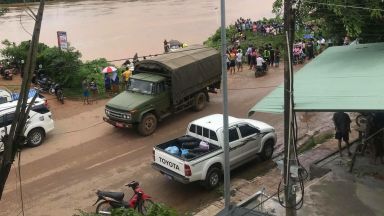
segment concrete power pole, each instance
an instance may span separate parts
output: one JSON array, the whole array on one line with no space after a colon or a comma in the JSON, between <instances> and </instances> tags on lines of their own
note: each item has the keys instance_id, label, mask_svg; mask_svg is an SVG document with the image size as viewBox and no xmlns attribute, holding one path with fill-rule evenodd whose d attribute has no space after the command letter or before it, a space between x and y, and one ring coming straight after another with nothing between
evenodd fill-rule
<instances>
[{"instance_id":1,"label":"concrete power pole","mask_svg":"<svg viewBox=\"0 0 384 216\"><path fill-rule=\"evenodd\" d=\"M26 64L24 70L24 74L20 94L15 113L15 118L13 122L9 133L5 139L4 146L4 156L1 162L0 173L0 200L9 174L11 167L21 143L25 141L23 136L25 124L28 116L29 111L37 95L37 93L27 108L28 93L36 64L36 59L39 41L40 32L45 2L44 0L41 0L40 3L37 15L35 17L35 23L34 30L28 53Z\"/></svg>"},{"instance_id":2,"label":"concrete power pole","mask_svg":"<svg viewBox=\"0 0 384 216\"><path fill-rule=\"evenodd\" d=\"M295 0L284 0L284 29L286 37L286 51L284 57L284 192L286 211L286 216L296 216L296 211L295 207L296 203L296 195L294 191L294 179L292 178L290 170L292 165L296 165L294 158L294 147L292 135L293 135L292 126L293 100L293 69L291 60L292 58L292 51L294 36L294 20L292 16L292 6Z\"/></svg>"}]
</instances>

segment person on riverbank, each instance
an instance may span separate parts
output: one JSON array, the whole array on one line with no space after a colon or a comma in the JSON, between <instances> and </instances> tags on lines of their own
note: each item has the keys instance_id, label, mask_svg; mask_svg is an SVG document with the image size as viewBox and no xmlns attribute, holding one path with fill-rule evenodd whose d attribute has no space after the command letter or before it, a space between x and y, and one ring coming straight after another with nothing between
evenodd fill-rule
<instances>
[{"instance_id":1,"label":"person on riverbank","mask_svg":"<svg viewBox=\"0 0 384 216\"><path fill-rule=\"evenodd\" d=\"M274 63L275 67L279 67L280 59L280 51L278 47L276 47L274 55L275 55L274 59Z\"/></svg>"},{"instance_id":2,"label":"person on riverbank","mask_svg":"<svg viewBox=\"0 0 384 216\"><path fill-rule=\"evenodd\" d=\"M236 54L234 50L231 50L230 54L229 55L230 66L229 71L230 69L230 74L235 74L236 58Z\"/></svg>"},{"instance_id":3,"label":"person on riverbank","mask_svg":"<svg viewBox=\"0 0 384 216\"><path fill-rule=\"evenodd\" d=\"M87 78L84 78L82 82L83 99L84 106L86 104L89 104L89 84Z\"/></svg>"},{"instance_id":4,"label":"person on riverbank","mask_svg":"<svg viewBox=\"0 0 384 216\"><path fill-rule=\"evenodd\" d=\"M273 67L275 60L275 51L272 46L272 44L269 49L270 49L270 59L269 63L271 67Z\"/></svg>"},{"instance_id":5,"label":"person on riverbank","mask_svg":"<svg viewBox=\"0 0 384 216\"><path fill-rule=\"evenodd\" d=\"M248 65L251 65L251 58L252 50L253 46L251 45L248 46L245 56L246 54L247 58L247 61Z\"/></svg>"},{"instance_id":6,"label":"person on riverbank","mask_svg":"<svg viewBox=\"0 0 384 216\"><path fill-rule=\"evenodd\" d=\"M122 81L124 82L122 82L124 86L123 85L123 89L125 89L127 87L129 79L132 74L132 72L127 66L126 70L122 73Z\"/></svg>"},{"instance_id":7,"label":"person on riverbank","mask_svg":"<svg viewBox=\"0 0 384 216\"><path fill-rule=\"evenodd\" d=\"M239 49L236 55L236 60L237 72L242 72L243 70L242 62L243 56L242 50L240 49Z\"/></svg>"},{"instance_id":8,"label":"person on riverbank","mask_svg":"<svg viewBox=\"0 0 384 216\"><path fill-rule=\"evenodd\" d=\"M345 142L348 150L348 155L351 156L352 154L350 150L349 137L349 133L351 132L350 125L351 124L351 120L348 114L344 112L335 112L333 116L333 120L335 127L335 132L336 130L335 137L338 141L339 153L341 157L343 156L341 146L342 139Z\"/></svg>"},{"instance_id":9,"label":"person on riverbank","mask_svg":"<svg viewBox=\"0 0 384 216\"><path fill-rule=\"evenodd\" d=\"M114 94L118 94L119 92L119 76L116 76L115 79L111 79L112 89L112 93Z\"/></svg>"},{"instance_id":10,"label":"person on riverbank","mask_svg":"<svg viewBox=\"0 0 384 216\"><path fill-rule=\"evenodd\" d=\"M91 92L92 96L92 103L94 100L97 104L98 94L98 89L97 84L95 80L95 78L92 78L90 83L89 84L89 88Z\"/></svg>"},{"instance_id":11,"label":"person on riverbank","mask_svg":"<svg viewBox=\"0 0 384 216\"><path fill-rule=\"evenodd\" d=\"M256 67L256 59L258 54L256 48L252 48L251 57L251 63L249 69L252 70L250 69L255 69Z\"/></svg>"},{"instance_id":12,"label":"person on riverbank","mask_svg":"<svg viewBox=\"0 0 384 216\"><path fill-rule=\"evenodd\" d=\"M111 93L112 85L112 83L111 78L109 74L105 74L104 78L104 82L105 92L107 93Z\"/></svg>"},{"instance_id":13,"label":"person on riverbank","mask_svg":"<svg viewBox=\"0 0 384 216\"><path fill-rule=\"evenodd\" d=\"M165 39L163 43L164 45L164 52L167 53L169 52L169 45L166 39Z\"/></svg>"}]
</instances>

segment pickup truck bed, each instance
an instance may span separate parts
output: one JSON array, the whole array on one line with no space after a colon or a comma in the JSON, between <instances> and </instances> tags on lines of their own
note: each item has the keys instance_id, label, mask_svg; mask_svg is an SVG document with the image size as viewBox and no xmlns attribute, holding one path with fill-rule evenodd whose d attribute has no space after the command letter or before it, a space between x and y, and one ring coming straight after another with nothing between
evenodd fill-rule
<instances>
[{"instance_id":1,"label":"pickup truck bed","mask_svg":"<svg viewBox=\"0 0 384 216\"><path fill-rule=\"evenodd\" d=\"M189 153L185 155L177 154L171 154L174 156L184 161L190 161L198 158L222 148L218 146L210 143L208 143L209 147L209 149L207 150L202 150L199 148L199 144L202 140L186 135L166 142L158 145L155 148L162 151L168 153L166 154L170 154L172 153L166 151L165 149L169 147L174 146L178 147L180 149L188 149Z\"/></svg>"}]
</instances>

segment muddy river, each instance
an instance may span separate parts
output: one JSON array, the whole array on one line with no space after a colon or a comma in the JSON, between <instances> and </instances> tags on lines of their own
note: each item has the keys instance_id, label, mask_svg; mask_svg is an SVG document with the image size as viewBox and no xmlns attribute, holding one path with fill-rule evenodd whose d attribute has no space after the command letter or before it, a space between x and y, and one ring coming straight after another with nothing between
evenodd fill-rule
<instances>
[{"instance_id":1,"label":"muddy river","mask_svg":"<svg viewBox=\"0 0 384 216\"><path fill-rule=\"evenodd\" d=\"M140 56L159 53L163 51L162 41L174 39L190 44L203 43L220 25L220 0L91 0L83 1L60 1L48 2L45 8L40 41L49 45L57 45L56 31L66 31L70 44L81 52L85 60L104 57L110 60L132 57L136 51ZM8 39L12 41L17 42L30 39L33 28L34 22L26 13L23 7L11 7L10 12L0 19L0 40ZM254 20L273 16L271 11L273 0L226 0L226 19L227 24L233 23L238 17L250 18ZM38 4L31 7L36 11Z\"/></svg>"}]
</instances>

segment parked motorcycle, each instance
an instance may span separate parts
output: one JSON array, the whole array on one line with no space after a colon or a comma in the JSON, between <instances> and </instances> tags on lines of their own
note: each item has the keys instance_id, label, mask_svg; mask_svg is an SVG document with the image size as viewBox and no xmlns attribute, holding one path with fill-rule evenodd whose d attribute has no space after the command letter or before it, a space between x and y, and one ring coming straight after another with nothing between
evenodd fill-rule
<instances>
[{"instance_id":1,"label":"parked motorcycle","mask_svg":"<svg viewBox=\"0 0 384 216\"><path fill-rule=\"evenodd\" d=\"M124 201L124 192L116 192L102 191L98 190L96 193L98 197L97 201L93 205L99 204L96 207L96 213L102 215L111 215L111 210L117 208L132 208L136 210L141 214L146 215L149 209L154 203L149 195L145 194L143 190L139 186L139 182L133 181L125 185L133 189L134 194L129 201Z\"/></svg>"},{"instance_id":2,"label":"parked motorcycle","mask_svg":"<svg viewBox=\"0 0 384 216\"><path fill-rule=\"evenodd\" d=\"M2 75L3 79L8 80L12 80L13 78L13 74L11 70L9 69L5 69L7 70L3 70L1 73L1 77Z\"/></svg>"},{"instance_id":3,"label":"parked motorcycle","mask_svg":"<svg viewBox=\"0 0 384 216\"><path fill-rule=\"evenodd\" d=\"M49 89L50 94L52 91L56 96L56 97L58 100L59 101L63 104L64 104L64 95L63 90L60 84L58 83L53 83L51 86L50 91Z\"/></svg>"},{"instance_id":4,"label":"parked motorcycle","mask_svg":"<svg viewBox=\"0 0 384 216\"><path fill-rule=\"evenodd\" d=\"M53 95L54 94L53 85L52 87L53 82L50 78L44 75L40 75L36 80L36 84L39 86L39 90L43 92L48 92Z\"/></svg>"}]
</instances>

